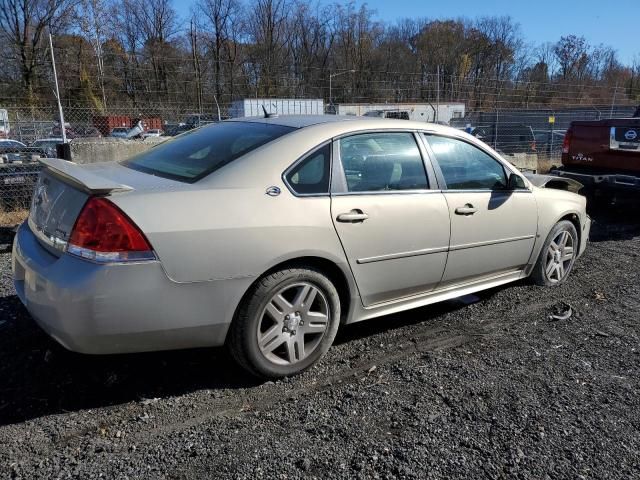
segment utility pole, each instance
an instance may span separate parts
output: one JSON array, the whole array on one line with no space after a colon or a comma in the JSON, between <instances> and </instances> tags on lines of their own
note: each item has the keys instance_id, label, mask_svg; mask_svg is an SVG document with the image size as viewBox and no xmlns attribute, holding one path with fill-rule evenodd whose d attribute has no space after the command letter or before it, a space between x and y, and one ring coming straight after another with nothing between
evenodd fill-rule
<instances>
[{"instance_id":1,"label":"utility pole","mask_svg":"<svg viewBox=\"0 0 640 480\"><path fill-rule=\"evenodd\" d=\"M197 53L197 27L192 18L190 25L190 35L192 51L192 57L193 63L196 79L196 92L198 108L198 113L202 115L202 97L201 74L200 64L199 59Z\"/></svg>"},{"instance_id":2,"label":"utility pole","mask_svg":"<svg viewBox=\"0 0 640 480\"><path fill-rule=\"evenodd\" d=\"M356 70L352 69L351 70L339 72L332 74L329 75L329 102L330 108L333 104L332 95L332 78L338 76L343 75L349 73L355 73ZM335 110L333 113L336 114Z\"/></svg>"},{"instance_id":3,"label":"utility pole","mask_svg":"<svg viewBox=\"0 0 640 480\"><path fill-rule=\"evenodd\" d=\"M55 94L57 102L59 115L59 120L61 129L63 144L67 144L66 130L64 118L63 111L60 99L59 88L56 67L54 52L53 47L52 36L49 31L49 42L52 64L54 78L55 84Z\"/></svg>"},{"instance_id":4,"label":"utility pole","mask_svg":"<svg viewBox=\"0 0 640 480\"><path fill-rule=\"evenodd\" d=\"M617 79L616 84L614 90L611 106L610 113L610 118L613 118L613 115L614 107L616 99L618 86L618 81Z\"/></svg>"},{"instance_id":5,"label":"utility pole","mask_svg":"<svg viewBox=\"0 0 640 480\"><path fill-rule=\"evenodd\" d=\"M437 122L439 118L440 95L440 67L438 64L437 69L437 89L436 106L437 106L435 118L435 122Z\"/></svg>"}]
</instances>

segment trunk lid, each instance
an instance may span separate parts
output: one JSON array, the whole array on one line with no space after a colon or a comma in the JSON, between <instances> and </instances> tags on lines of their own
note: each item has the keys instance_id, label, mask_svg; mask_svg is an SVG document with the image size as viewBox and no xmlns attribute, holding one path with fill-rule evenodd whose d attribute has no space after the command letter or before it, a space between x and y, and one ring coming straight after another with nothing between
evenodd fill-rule
<instances>
[{"instance_id":1,"label":"trunk lid","mask_svg":"<svg viewBox=\"0 0 640 480\"><path fill-rule=\"evenodd\" d=\"M82 165L59 159L39 159L45 167L40 173L33 195L28 222L30 228L47 250L56 255L60 255L65 249L78 216L90 196L103 196L116 193L123 194L137 190L163 189L176 188L176 182L135 171L113 162Z\"/></svg>"}]
</instances>

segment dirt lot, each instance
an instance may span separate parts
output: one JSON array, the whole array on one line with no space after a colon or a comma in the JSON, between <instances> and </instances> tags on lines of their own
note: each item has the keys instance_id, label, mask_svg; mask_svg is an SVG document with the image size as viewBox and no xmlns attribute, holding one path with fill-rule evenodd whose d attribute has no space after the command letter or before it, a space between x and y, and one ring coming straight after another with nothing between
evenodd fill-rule
<instances>
[{"instance_id":1,"label":"dirt lot","mask_svg":"<svg viewBox=\"0 0 640 480\"><path fill-rule=\"evenodd\" d=\"M567 285L552 290L519 283L448 303L345 328L321 365L299 377L273 383L258 384L235 368L222 350L204 350L97 358L68 353L39 331L15 297L11 281L9 252L0 255L0 478L41 478L347 478L632 478L640 475L640 225L597 217L592 242ZM576 312L568 320L550 321L548 316L560 302L568 302Z\"/></svg>"}]
</instances>

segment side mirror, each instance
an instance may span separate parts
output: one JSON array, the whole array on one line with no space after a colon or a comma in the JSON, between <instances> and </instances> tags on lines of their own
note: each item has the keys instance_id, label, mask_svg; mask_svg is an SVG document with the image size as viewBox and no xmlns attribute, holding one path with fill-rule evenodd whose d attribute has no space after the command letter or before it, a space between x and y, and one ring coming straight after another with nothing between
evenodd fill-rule
<instances>
[{"instance_id":1,"label":"side mirror","mask_svg":"<svg viewBox=\"0 0 640 480\"><path fill-rule=\"evenodd\" d=\"M508 183L508 189L511 190L524 189L526 188L526 184L524 180L521 176L514 173L509 174Z\"/></svg>"}]
</instances>

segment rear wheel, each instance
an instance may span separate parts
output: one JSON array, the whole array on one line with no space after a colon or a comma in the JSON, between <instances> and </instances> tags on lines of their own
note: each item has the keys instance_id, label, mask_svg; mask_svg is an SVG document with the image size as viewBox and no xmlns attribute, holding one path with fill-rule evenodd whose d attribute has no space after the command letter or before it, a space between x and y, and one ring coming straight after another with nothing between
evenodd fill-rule
<instances>
[{"instance_id":1,"label":"rear wheel","mask_svg":"<svg viewBox=\"0 0 640 480\"><path fill-rule=\"evenodd\" d=\"M263 378L279 378L300 373L315 363L330 347L336 335L340 316L339 296L332 282L322 272L309 268L298 268L278 271L261 278L246 295L231 326L228 339L228 346L232 355L240 365L256 376Z\"/></svg>"},{"instance_id":2,"label":"rear wheel","mask_svg":"<svg viewBox=\"0 0 640 480\"><path fill-rule=\"evenodd\" d=\"M531 275L533 282L539 285L548 286L552 286L559 285L565 282L573 267L578 251L579 245L577 232L575 226L569 221L564 220L555 225L547 238Z\"/></svg>"}]
</instances>

